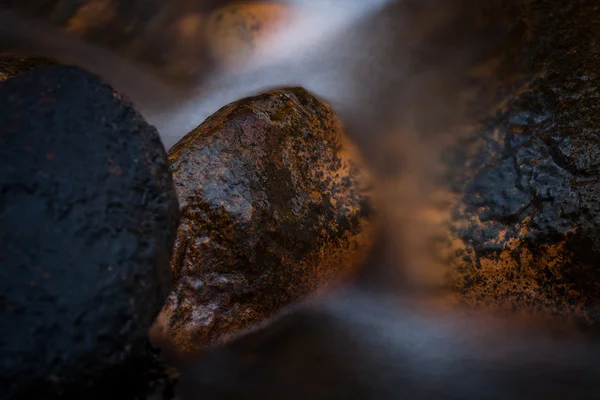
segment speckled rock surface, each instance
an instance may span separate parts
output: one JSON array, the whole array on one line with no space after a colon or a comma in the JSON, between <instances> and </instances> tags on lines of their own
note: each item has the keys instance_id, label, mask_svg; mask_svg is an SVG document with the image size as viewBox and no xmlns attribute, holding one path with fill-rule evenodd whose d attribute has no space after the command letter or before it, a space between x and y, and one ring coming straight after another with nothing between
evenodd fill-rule
<instances>
[{"instance_id":1,"label":"speckled rock surface","mask_svg":"<svg viewBox=\"0 0 600 400\"><path fill-rule=\"evenodd\" d=\"M370 178L353 146L346 140L340 123L330 107L300 87L272 91L233 103L219 110L172 148L169 154L182 214L172 265L178 283L158 321L155 332L165 329L181 350L192 352L223 340L229 335L265 319L283 306L300 299L328 283L352 276L371 240Z\"/></svg>"},{"instance_id":2,"label":"speckled rock surface","mask_svg":"<svg viewBox=\"0 0 600 400\"><path fill-rule=\"evenodd\" d=\"M0 83L0 324L0 397L13 399L56 398L137 398L144 393L149 377L161 374L153 360L146 332L160 309L171 287L172 277L169 261L175 238L179 209L165 151L155 130L115 91L96 77L76 68L53 66L39 68Z\"/></svg>"},{"instance_id":3,"label":"speckled rock surface","mask_svg":"<svg viewBox=\"0 0 600 400\"><path fill-rule=\"evenodd\" d=\"M450 263L451 284L461 301L472 306L493 306L505 311L517 310L568 317L586 328L600 323L600 142L599 138L600 114L598 99L600 92L599 69L600 49L594 32L600 32L599 5L592 1L580 1L576 4L547 0L512 3L521 25L523 48L527 50L528 82L509 95L496 114L464 140L449 159L462 160L462 165L448 174L455 203L451 220L451 237L446 254Z\"/></svg>"}]
</instances>

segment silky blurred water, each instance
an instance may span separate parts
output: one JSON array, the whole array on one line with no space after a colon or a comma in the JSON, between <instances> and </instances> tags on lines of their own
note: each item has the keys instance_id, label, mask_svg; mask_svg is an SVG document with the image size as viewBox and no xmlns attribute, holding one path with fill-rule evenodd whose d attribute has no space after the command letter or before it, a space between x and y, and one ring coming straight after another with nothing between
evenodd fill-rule
<instances>
[{"instance_id":1,"label":"silky blurred water","mask_svg":"<svg viewBox=\"0 0 600 400\"><path fill-rule=\"evenodd\" d=\"M449 211L445 204L450 198L438 181L445 167L439 161L440 156L474 121L469 115L469 104L474 102L482 106L496 95L479 89L471 74L477 66L484 65L495 42L503 33L501 28L489 26L494 17L481 20L478 13L483 7L473 0L429 1L405 0L281 0L290 7L290 17L258 44L251 57L240 65L223 64L197 74L184 89L167 84L155 72L122 59L112 52L18 19L9 11L0 9L0 35L13 35L18 32L21 42L41 54L55 57L62 61L79 65L98 74L129 97L149 122L156 126L167 149L218 109L229 103L275 87L302 86L328 102L339 116L349 135L358 145L377 178L376 201L383 228L391 238L394 268L403 269L404 279L419 284L443 285L445 267L436 263L431 248L431 241Z\"/></svg>"}]
</instances>

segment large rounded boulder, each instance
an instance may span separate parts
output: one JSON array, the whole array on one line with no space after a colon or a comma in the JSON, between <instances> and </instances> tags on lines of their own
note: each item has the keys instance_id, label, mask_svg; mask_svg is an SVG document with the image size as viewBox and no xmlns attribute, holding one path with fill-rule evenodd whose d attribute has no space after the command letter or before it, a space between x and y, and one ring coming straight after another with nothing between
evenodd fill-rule
<instances>
[{"instance_id":1,"label":"large rounded boulder","mask_svg":"<svg viewBox=\"0 0 600 400\"><path fill-rule=\"evenodd\" d=\"M235 102L219 110L172 148L169 155L182 213L172 264L177 281L176 286L158 320L155 332L158 338L165 332L183 352L193 352L222 341L232 334L261 322L286 305L295 302L327 285L351 277L359 265L372 239L370 177L357 151L345 136L341 123L328 105L300 87L271 91Z\"/></svg>"}]
</instances>

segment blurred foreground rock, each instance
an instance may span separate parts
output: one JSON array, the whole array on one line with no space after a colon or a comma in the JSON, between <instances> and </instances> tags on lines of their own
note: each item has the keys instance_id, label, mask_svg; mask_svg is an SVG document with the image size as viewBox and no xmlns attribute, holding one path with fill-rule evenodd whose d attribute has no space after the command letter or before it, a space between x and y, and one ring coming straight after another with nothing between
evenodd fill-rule
<instances>
[{"instance_id":1,"label":"blurred foreground rock","mask_svg":"<svg viewBox=\"0 0 600 400\"><path fill-rule=\"evenodd\" d=\"M14 399L68 399L143 398L154 380L164 376L150 351L146 333L170 290L172 278L169 262L175 237L179 209L165 151L157 134L120 94L94 76L73 67L45 66L0 82L0 231L0 397Z\"/></svg>"},{"instance_id":2,"label":"blurred foreground rock","mask_svg":"<svg viewBox=\"0 0 600 400\"><path fill-rule=\"evenodd\" d=\"M155 339L165 332L183 352L192 352L223 341L230 335L262 321L283 307L329 284L350 277L359 265L372 239L369 190L370 179L355 148L345 138L342 126L330 107L300 87L272 91L235 102L219 110L172 148L169 155L182 213L172 264L178 282L154 328Z\"/></svg>"}]
</instances>

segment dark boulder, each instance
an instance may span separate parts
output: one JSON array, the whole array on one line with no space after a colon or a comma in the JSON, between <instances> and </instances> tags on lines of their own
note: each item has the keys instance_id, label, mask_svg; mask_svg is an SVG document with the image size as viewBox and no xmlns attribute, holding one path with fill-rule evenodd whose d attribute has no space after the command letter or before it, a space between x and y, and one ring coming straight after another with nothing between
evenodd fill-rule
<instances>
[{"instance_id":1,"label":"dark boulder","mask_svg":"<svg viewBox=\"0 0 600 400\"><path fill-rule=\"evenodd\" d=\"M459 145L448 159L463 161L448 176L456 201L451 219L451 239L448 243L451 283L462 302L474 306L491 306L504 311L524 311L570 318L587 327L600 323L600 111L600 78L600 47L591 33L600 31L597 3L584 0L576 4L549 0L537 0L532 2L510 2L521 25L522 41L508 45L521 48L528 58L522 59L524 67L521 77L528 79L504 101L496 114L488 119Z\"/></svg>"},{"instance_id":2,"label":"dark boulder","mask_svg":"<svg viewBox=\"0 0 600 400\"><path fill-rule=\"evenodd\" d=\"M74 67L51 66L38 68L0 83L0 327L0 391L2 398L138 398L155 367L146 334L171 288L172 276L169 264L179 213L179 209L165 151L157 133L121 95L95 76Z\"/></svg>"},{"instance_id":3,"label":"dark boulder","mask_svg":"<svg viewBox=\"0 0 600 400\"><path fill-rule=\"evenodd\" d=\"M262 321L280 309L332 283L351 277L359 265L372 239L372 220L370 216L370 177L354 147L345 136L340 122L329 106L300 87L271 91L227 105L211 116L170 150L169 155L182 213L172 265L177 280L176 287L159 318L155 333L160 338L164 329L182 351L191 352L223 341L230 335Z\"/></svg>"}]
</instances>

